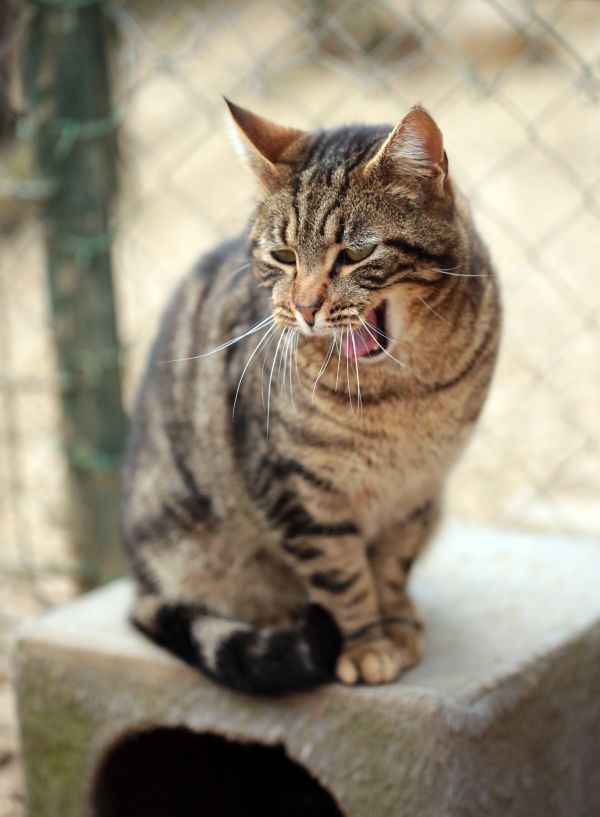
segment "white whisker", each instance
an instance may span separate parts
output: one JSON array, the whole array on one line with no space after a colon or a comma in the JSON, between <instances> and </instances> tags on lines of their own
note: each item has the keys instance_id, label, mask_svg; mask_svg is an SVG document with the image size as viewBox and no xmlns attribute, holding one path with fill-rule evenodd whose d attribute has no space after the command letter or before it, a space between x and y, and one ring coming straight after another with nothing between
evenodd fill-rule
<instances>
[{"instance_id":1,"label":"white whisker","mask_svg":"<svg viewBox=\"0 0 600 817\"><path fill-rule=\"evenodd\" d=\"M392 342L401 342L399 339L393 338L386 334L381 330L370 322L365 320L364 323L371 329L381 336Z\"/></svg>"},{"instance_id":2,"label":"white whisker","mask_svg":"<svg viewBox=\"0 0 600 817\"><path fill-rule=\"evenodd\" d=\"M430 311L442 321L448 325L448 326L452 327L452 323L445 318L434 309L431 305L427 303L427 301L420 296L417 296L419 301L423 303L429 311Z\"/></svg>"},{"instance_id":3,"label":"white whisker","mask_svg":"<svg viewBox=\"0 0 600 817\"><path fill-rule=\"evenodd\" d=\"M228 341L223 343L209 351L195 356L181 358L162 361L164 363L170 363L188 361L206 357L216 353L230 346L255 333L269 323L273 322L275 319L273 315L269 315L257 324L242 334Z\"/></svg>"},{"instance_id":4,"label":"white whisker","mask_svg":"<svg viewBox=\"0 0 600 817\"><path fill-rule=\"evenodd\" d=\"M443 268L431 268L436 272L457 277L481 277L485 278L490 277L488 273L479 274L459 273L451 271L459 268L457 267L445 269Z\"/></svg>"},{"instance_id":5,"label":"white whisker","mask_svg":"<svg viewBox=\"0 0 600 817\"><path fill-rule=\"evenodd\" d=\"M351 391L349 372L349 358L346 352L346 368L347 384L349 400L350 405L353 417L354 415L354 409L352 400Z\"/></svg>"},{"instance_id":6,"label":"white whisker","mask_svg":"<svg viewBox=\"0 0 600 817\"><path fill-rule=\"evenodd\" d=\"M339 378L340 366L341 362L342 346L341 340L337 340L337 329L334 333L334 339L338 348L338 359L336 375L335 388L336 393L337 391L338 384ZM343 335L343 329L342 331L342 337Z\"/></svg>"},{"instance_id":7,"label":"white whisker","mask_svg":"<svg viewBox=\"0 0 600 817\"><path fill-rule=\"evenodd\" d=\"M312 391L312 395L311 402L314 401L315 392L319 380L326 369L331 358L333 350L333 337L323 362L315 380Z\"/></svg>"},{"instance_id":8,"label":"white whisker","mask_svg":"<svg viewBox=\"0 0 600 817\"><path fill-rule=\"evenodd\" d=\"M230 273L230 277L232 277L251 265L251 261L247 261L247 262L243 264L234 270Z\"/></svg>"},{"instance_id":9,"label":"white whisker","mask_svg":"<svg viewBox=\"0 0 600 817\"><path fill-rule=\"evenodd\" d=\"M284 338L284 342L282 348L282 352L280 358L278 371L278 375L277 379L280 384L280 392L284 391L283 390L283 386L285 383L285 362L286 358L285 353L287 347L287 343L289 339L289 328L285 326L283 332ZM282 370L283 372L283 379L282 376Z\"/></svg>"},{"instance_id":10,"label":"white whisker","mask_svg":"<svg viewBox=\"0 0 600 817\"><path fill-rule=\"evenodd\" d=\"M377 339L371 332L361 317L359 319L365 328L368 333L375 342L379 347L389 358L393 360L397 363L402 367L406 368L407 365L392 355L381 345Z\"/></svg>"},{"instance_id":11,"label":"white whisker","mask_svg":"<svg viewBox=\"0 0 600 817\"><path fill-rule=\"evenodd\" d=\"M358 366L358 360L356 352L356 347L354 333L350 326L349 332L350 331L353 349L354 353L354 357L356 373L357 385L357 407L359 415L359 418L362 417L362 400L360 386L360 382Z\"/></svg>"},{"instance_id":12,"label":"white whisker","mask_svg":"<svg viewBox=\"0 0 600 817\"><path fill-rule=\"evenodd\" d=\"M293 334L294 330L289 326L286 331L287 331L287 335L284 344L282 355L284 359L283 370L283 376L281 384L281 392L283 393L285 387L286 381L286 377L288 374L288 365L290 349L293 339Z\"/></svg>"},{"instance_id":13,"label":"white whisker","mask_svg":"<svg viewBox=\"0 0 600 817\"><path fill-rule=\"evenodd\" d=\"M385 338L391 342L401 343L408 346L412 348L413 344L409 340L405 339L401 340L392 337L388 335L383 332L377 327L372 324L368 321L364 321L365 325L375 332L379 335ZM403 364L404 366L408 368L408 364Z\"/></svg>"},{"instance_id":14,"label":"white whisker","mask_svg":"<svg viewBox=\"0 0 600 817\"><path fill-rule=\"evenodd\" d=\"M291 340L289 344L289 380L290 396L293 410L296 411L293 390L293 380L292 371L293 355L296 338L297 334L297 330L292 330L291 335Z\"/></svg>"},{"instance_id":15,"label":"white whisker","mask_svg":"<svg viewBox=\"0 0 600 817\"><path fill-rule=\"evenodd\" d=\"M272 334L268 342L263 349L264 354L263 359L261 370L261 395L263 407L266 409L266 404L264 392L264 379L266 362L268 358L269 350L272 346L275 341L276 335Z\"/></svg>"},{"instance_id":16,"label":"white whisker","mask_svg":"<svg viewBox=\"0 0 600 817\"><path fill-rule=\"evenodd\" d=\"M300 332L296 331L295 352L295 366L296 376L299 383L300 381L300 376L298 366L298 350L300 339Z\"/></svg>"},{"instance_id":17,"label":"white whisker","mask_svg":"<svg viewBox=\"0 0 600 817\"><path fill-rule=\"evenodd\" d=\"M276 325L272 325L267 330L255 347L245 365L239 380L234 399L232 410L232 420L233 420L238 397L245 373L254 357L271 333L276 329Z\"/></svg>"},{"instance_id":18,"label":"white whisker","mask_svg":"<svg viewBox=\"0 0 600 817\"><path fill-rule=\"evenodd\" d=\"M267 437L269 433L270 411L270 404L271 388L274 370L282 339L285 333L285 327L281 333L277 342L269 377L267 399L267 409L266 432Z\"/></svg>"}]
</instances>

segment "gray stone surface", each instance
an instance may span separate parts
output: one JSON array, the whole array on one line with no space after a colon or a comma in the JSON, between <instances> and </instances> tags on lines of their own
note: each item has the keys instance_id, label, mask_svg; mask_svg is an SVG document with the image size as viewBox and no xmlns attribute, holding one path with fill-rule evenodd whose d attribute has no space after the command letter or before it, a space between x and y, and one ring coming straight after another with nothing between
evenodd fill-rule
<instances>
[{"instance_id":1,"label":"gray stone surface","mask_svg":"<svg viewBox=\"0 0 600 817\"><path fill-rule=\"evenodd\" d=\"M139 636L125 621L132 587L123 580L28 623L20 632L16 653L19 706L30 802L30 817L81 817L90 813L88 794L99 759L126 734L159 725L186 726L193 730L284 747L289 756L307 768L333 794L347 817L496 817L595 817L600 814L600 547L598 543L448 526L413 572L412 591L427 619L425 660L393 685L375 688L344 688L336 683L311 693L274 700L255 699L220 689Z\"/></svg>"}]
</instances>

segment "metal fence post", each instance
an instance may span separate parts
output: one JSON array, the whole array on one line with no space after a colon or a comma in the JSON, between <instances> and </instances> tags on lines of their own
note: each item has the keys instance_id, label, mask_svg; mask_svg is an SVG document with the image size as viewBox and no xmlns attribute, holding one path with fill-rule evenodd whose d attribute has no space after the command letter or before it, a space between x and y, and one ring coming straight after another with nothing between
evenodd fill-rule
<instances>
[{"instance_id":1,"label":"metal fence post","mask_svg":"<svg viewBox=\"0 0 600 817\"><path fill-rule=\"evenodd\" d=\"M111 99L108 57L109 28L99 0L33 0L31 25L23 54L23 72L39 168L44 177L56 185L45 207L47 267L53 331L58 365L63 424L63 442L68 469L72 537L80 567L81 586L90 587L123 570L119 533L119 473L126 421L122 405L119 351L111 260L111 209L116 187L115 119Z\"/></svg>"}]
</instances>

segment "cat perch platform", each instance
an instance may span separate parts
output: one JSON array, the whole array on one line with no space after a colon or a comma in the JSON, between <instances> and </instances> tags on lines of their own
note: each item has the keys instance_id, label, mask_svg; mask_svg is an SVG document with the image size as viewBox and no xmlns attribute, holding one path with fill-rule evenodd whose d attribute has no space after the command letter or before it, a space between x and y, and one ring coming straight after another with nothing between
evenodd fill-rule
<instances>
[{"instance_id":1,"label":"cat perch platform","mask_svg":"<svg viewBox=\"0 0 600 817\"><path fill-rule=\"evenodd\" d=\"M125 622L132 586L122 580L28 623L20 633L16 653L16 672L30 817L240 817L244 815L378 817L587 817L600 814L600 546L596 543L448 526L415 569L411 588L427 619L424 662L392 685L376 688L345 688L337 684L281 699L255 699L219 688L145 640Z\"/></svg>"}]
</instances>

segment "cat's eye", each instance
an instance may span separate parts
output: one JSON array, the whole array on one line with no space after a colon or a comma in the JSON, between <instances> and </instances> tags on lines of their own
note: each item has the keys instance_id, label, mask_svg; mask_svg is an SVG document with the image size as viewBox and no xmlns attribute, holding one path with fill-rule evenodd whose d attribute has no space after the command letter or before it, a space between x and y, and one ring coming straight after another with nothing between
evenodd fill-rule
<instances>
[{"instance_id":1,"label":"cat's eye","mask_svg":"<svg viewBox=\"0 0 600 817\"><path fill-rule=\"evenodd\" d=\"M349 247L340 252L338 257L341 264L353 264L364 260L372 254L376 248L377 244L373 244L354 249Z\"/></svg>"},{"instance_id":2,"label":"cat's eye","mask_svg":"<svg viewBox=\"0 0 600 817\"><path fill-rule=\"evenodd\" d=\"M290 265L296 263L296 257L294 251L285 249L275 250L271 251L271 255L273 259L283 264Z\"/></svg>"}]
</instances>

